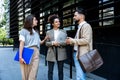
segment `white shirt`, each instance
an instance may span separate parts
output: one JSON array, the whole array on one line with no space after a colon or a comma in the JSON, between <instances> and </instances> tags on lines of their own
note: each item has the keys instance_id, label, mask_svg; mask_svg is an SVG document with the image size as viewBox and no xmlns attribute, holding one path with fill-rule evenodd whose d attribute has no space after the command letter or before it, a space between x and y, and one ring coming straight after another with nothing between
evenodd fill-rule
<instances>
[{"instance_id":1,"label":"white shirt","mask_svg":"<svg viewBox=\"0 0 120 80\"><path fill-rule=\"evenodd\" d=\"M24 42L25 44L24 45L25 47L36 46L39 48L40 48L40 41L41 41L38 33L33 29L33 33L34 34L30 35L30 32L27 30L23 28L19 33L19 40L25 41Z\"/></svg>"},{"instance_id":2,"label":"white shirt","mask_svg":"<svg viewBox=\"0 0 120 80\"><path fill-rule=\"evenodd\" d=\"M54 39L56 42L59 35L59 29L55 30L54 31Z\"/></svg>"},{"instance_id":3,"label":"white shirt","mask_svg":"<svg viewBox=\"0 0 120 80\"><path fill-rule=\"evenodd\" d=\"M74 39L79 39L79 31L82 25L86 23L86 21L81 22L78 26L78 29ZM76 50L78 50L78 45L74 45L74 50L78 51Z\"/></svg>"}]
</instances>

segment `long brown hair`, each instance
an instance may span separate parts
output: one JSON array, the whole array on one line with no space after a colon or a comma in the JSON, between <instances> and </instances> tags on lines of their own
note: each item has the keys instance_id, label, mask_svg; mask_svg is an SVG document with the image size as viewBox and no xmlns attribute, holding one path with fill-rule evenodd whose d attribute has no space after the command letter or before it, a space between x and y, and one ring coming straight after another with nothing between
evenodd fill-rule
<instances>
[{"instance_id":1,"label":"long brown hair","mask_svg":"<svg viewBox=\"0 0 120 80\"><path fill-rule=\"evenodd\" d=\"M28 15L25 20L24 24L24 28L28 30L30 33L31 36L33 33L32 29L33 23L33 19L35 16L31 14L32 15Z\"/></svg>"}]
</instances>

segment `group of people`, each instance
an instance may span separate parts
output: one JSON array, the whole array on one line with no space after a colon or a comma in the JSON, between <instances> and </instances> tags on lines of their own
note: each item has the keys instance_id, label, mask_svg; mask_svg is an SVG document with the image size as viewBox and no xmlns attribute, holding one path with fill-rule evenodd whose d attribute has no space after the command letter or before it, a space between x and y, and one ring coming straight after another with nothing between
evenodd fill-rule
<instances>
[{"instance_id":1,"label":"group of people","mask_svg":"<svg viewBox=\"0 0 120 80\"><path fill-rule=\"evenodd\" d=\"M20 43L19 48L19 59L21 70L22 76L22 80L36 80L39 64L39 63L40 57L39 59L40 52L39 54L40 44L46 43L44 44L48 47L47 56L46 60L48 61L48 80L53 80L53 71L55 62L57 62L58 70L58 72L59 80L63 80L64 76L63 71L64 62L67 58L66 51L66 45L74 45L73 58L75 64L76 72L76 80L86 80L86 76L81 67L81 66L78 61L78 58L82 55L91 50L92 50L92 29L90 25L85 20L85 13L84 9L80 8L77 8L74 14L73 20L74 19L78 24L78 29L74 38L68 37L66 31L62 29L59 29L60 25L60 21L59 16L54 14L49 16L48 19L48 20L51 25L52 29L47 31L46 33L46 37L42 40L40 38L39 33L36 28L35 26L37 26L37 22L38 22L35 16L33 15L28 15L25 20L23 29L19 32L19 39ZM29 65L25 64L25 62L23 58L22 57L22 52L24 47L28 47L34 49L34 54L32 58L31 62ZM80 55L78 54L78 50L80 51ZM77 46L80 45L80 47ZM80 38L78 37L81 36Z\"/></svg>"}]
</instances>

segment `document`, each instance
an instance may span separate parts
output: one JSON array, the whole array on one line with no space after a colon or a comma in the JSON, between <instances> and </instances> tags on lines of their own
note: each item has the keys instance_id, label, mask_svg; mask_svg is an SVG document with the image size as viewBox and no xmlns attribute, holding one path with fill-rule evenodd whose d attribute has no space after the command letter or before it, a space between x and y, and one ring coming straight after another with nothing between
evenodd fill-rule
<instances>
[{"instance_id":1,"label":"document","mask_svg":"<svg viewBox=\"0 0 120 80\"><path fill-rule=\"evenodd\" d=\"M34 49L29 48L25 48L24 46L23 50L22 57L24 60L26 64L30 64L34 51ZM19 50L18 50L14 58L15 61L19 61Z\"/></svg>"}]
</instances>

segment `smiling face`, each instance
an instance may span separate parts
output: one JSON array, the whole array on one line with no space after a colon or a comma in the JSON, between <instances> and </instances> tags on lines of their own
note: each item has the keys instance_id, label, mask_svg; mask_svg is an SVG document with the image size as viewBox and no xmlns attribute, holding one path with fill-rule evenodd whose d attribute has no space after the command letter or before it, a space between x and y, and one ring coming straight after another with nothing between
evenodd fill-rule
<instances>
[{"instance_id":1,"label":"smiling face","mask_svg":"<svg viewBox=\"0 0 120 80\"><path fill-rule=\"evenodd\" d=\"M52 24L53 28L59 28L60 26L60 22L58 18L55 18L53 23Z\"/></svg>"}]
</instances>

